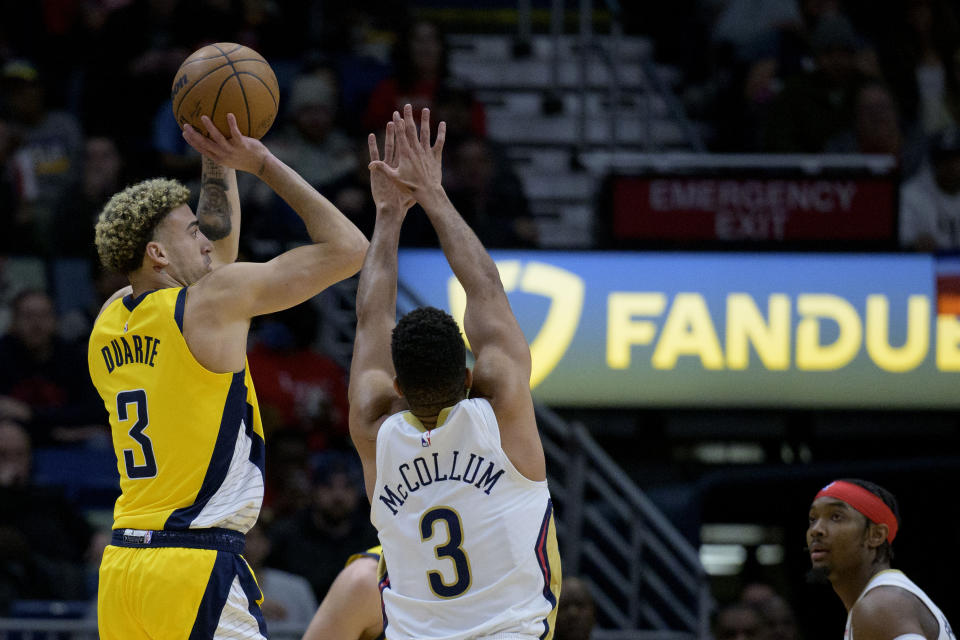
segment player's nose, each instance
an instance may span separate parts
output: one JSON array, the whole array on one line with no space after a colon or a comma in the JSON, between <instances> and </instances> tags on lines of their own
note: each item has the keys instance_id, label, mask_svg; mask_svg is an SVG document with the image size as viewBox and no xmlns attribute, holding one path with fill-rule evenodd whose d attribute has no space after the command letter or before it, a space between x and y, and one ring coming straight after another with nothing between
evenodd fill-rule
<instances>
[{"instance_id":1,"label":"player's nose","mask_svg":"<svg viewBox=\"0 0 960 640\"><path fill-rule=\"evenodd\" d=\"M810 519L807 531L808 538L821 538L825 533L823 525L823 520L820 518Z\"/></svg>"}]
</instances>

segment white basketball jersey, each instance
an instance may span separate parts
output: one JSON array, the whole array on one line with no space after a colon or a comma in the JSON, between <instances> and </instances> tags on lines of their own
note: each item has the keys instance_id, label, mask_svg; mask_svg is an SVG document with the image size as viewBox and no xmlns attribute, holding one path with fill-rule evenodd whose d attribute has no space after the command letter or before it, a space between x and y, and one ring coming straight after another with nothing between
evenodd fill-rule
<instances>
[{"instance_id":1,"label":"white basketball jersey","mask_svg":"<svg viewBox=\"0 0 960 640\"><path fill-rule=\"evenodd\" d=\"M922 590L901 571L892 569L879 572L869 582L858 598L857 603L869 591L874 588L884 586L892 586L901 588L911 593L923 602L936 619L939 626L938 640L955 640L955 636L944 614ZM844 638L848 640L853 640L854 636L852 628L852 615L848 613Z\"/></svg>"},{"instance_id":2,"label":"white basketball jersey","mask_svg":"<svg viewBox=\"0 0 960 640\"><path fill-rule=\"evenodd\" d=\"M387 635L388 640L463 640L481 638L552 638L561 575L551 503L546 481L530 481L515 469L502 449L498 424L490 403L483 399L467 399L440 413L437 427L428 431L409 411L390 416L379 429L376 448L377 479L372 498L371 519L378 531L388 574L381 581Z\"/></svg>"}]
</instances>

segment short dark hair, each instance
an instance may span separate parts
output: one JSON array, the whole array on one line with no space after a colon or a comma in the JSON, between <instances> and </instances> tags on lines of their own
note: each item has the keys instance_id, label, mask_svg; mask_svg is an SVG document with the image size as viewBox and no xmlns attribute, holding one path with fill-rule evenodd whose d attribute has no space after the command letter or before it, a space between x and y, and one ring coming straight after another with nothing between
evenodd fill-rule
<instances>
[{"instance_id":1,"label":"short dark hair","mask_svg":"<svg viewBox=\"0 0 960 640\"><path fill-rule=\"evenodd\" d=\"M409 312L401 318L392 332L391 351L399 387L412 407L438 409L448 406L464 396L465 386L466 349L459 327L453 317L441 310L433 307L422 307Z\"/></svg>"},{"instance_id":2,"label":"short dark hair","mask_svg":"<svg viewBox=\"0 0 960 640\"><path fill-rule=\"evenodd\" d=\"M893 513L899 529L901 523L899 510L897 501L894 495L888 490L873 482L860 479L844 479L841 481L850 483L865 489L879 498L888 506ZM874 561L875 563L884 562L888 563L893 559L894 555L891 543L885 540L884 543L877 548L877 554ZM868 522L872 522L868 518Z\"/></svg>"}]
</instances>

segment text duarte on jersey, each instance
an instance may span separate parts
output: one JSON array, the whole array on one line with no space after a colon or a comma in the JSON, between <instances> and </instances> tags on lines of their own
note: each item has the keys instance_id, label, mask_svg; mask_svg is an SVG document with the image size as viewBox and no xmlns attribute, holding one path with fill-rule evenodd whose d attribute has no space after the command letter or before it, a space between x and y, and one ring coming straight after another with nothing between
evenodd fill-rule
<instances>
[{"instance_id":1,"label":"text duarte on jersey","mask_svg":"<svg viewBox=\"0 0 960 640\"><path fill-rule=\"evenodd\" d=\"M396 477L390 482L384 482L383 491L377 498L395 515L405 502L409 495L436 482L460 482L471 485L488 496L505 470L488 461L484 470L485 457L472 453L463 456L457 449L447 453L433 453L429 456L419 456L408 462L404 462L397 467L400 482Z\"/></svg>"},{"instance_id":2,"label":"text duarte on jersey","mask_svg":"<svg viewBox=\"0 0 960 640\"><path fill-rule=\"evenodd\" d=\"M121 336L111 340L109 346L105 346L100 349L108 373L112 373L115 368L134 363L145 364L153 368L160 340L152 336L143 336L132 334L128 336Z\"/></svg>"}]
</instances>

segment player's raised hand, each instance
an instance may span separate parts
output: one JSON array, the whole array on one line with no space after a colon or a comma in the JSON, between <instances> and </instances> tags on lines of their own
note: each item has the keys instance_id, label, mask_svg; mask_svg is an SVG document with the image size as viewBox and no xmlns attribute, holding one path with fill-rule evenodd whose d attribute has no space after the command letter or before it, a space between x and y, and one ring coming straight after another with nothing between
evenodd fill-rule
<instances>
[{"instance_id":1,"label":"player's raised hand","mask_svg":"<svg viewBox=\"0 0 960 640\"><path fill-rule=\"evenodd\" d=\"M241 134L234 114L228 112L227 117L230 134L229 138L225 137L217 128L209 117L205 115L201 116L201 120L207 130L207 136L203 135L188 124L183 124L183 138L197 151L222 165L255 174L259 174L270 151L258 140Z\"/></svg>"},{"instance_id":2,"label":"player's raised hand","mask_svg":"<svg viewBox=\"0 0 960 640\"><path fill-rule=\"evenodd\" d=\"M426 107L422 110L419 134L414 120L411 104L406 104L402 118L396 111L393 116L393 124L395 128L395 140L398 163L395 168L382 161L374 161L369 164L372 171L381 171L408 190L416 197L421 193L441 185L442 173L442 151L445 139L446 122L439 122L437 138L431 147L430 142L430 112Z\"/></svg>"},{"instance_id":3,"label":"player's raised hand","mask_svg":"<svg viewBox=\"0 0 960 640\"><path fill-rule=\"evenodd\" d=\"M380 158L376 137L372 132L368 137L368 146L371 164L370 179L372 196L378 211L382 209L391 210L396 209L404 213L412 206L415 201L410 191L399 183L390 178L386 173L372 168L374 163L380 162L392 169L396 169L398 165L398 158L395 140L396 132L395 123L391 121L386 125L384 141L384 156L382 162Z\"/></svg>"}]
</instances>

